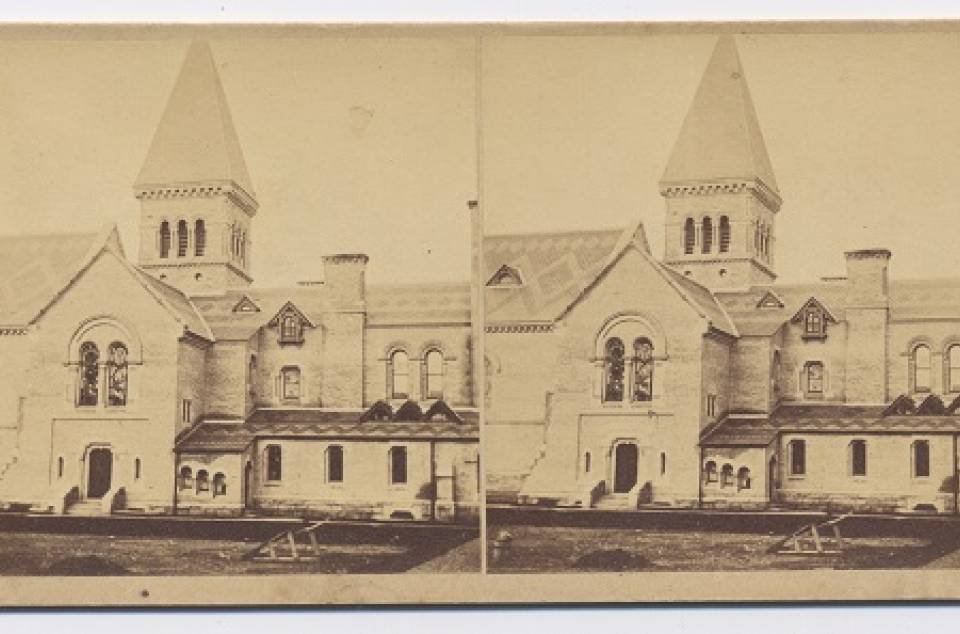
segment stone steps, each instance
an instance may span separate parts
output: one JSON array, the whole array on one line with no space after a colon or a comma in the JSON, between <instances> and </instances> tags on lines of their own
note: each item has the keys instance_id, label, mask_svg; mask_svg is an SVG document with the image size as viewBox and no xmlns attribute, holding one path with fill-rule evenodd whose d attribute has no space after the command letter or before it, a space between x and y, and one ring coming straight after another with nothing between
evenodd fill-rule
<instances>
[{"instance_id":1,"label":"stone steps","mask_svg":"<svg viewBox=\"0 0 960 634\"><path fill-rule=\"evenodd\" d=\"M72 503L65 513L66 515L83 516L104 516L109 515L101 510L101 499L89 499Z\"/></svg>"}]
</instances>

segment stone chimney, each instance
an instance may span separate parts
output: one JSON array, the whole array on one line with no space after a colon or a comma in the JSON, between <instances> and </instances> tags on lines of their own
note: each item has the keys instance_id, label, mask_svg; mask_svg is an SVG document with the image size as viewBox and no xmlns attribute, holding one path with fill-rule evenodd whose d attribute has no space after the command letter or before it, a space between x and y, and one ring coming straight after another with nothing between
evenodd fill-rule
<instances>
[{"instance_id":1,"label":"stone chimney","mask_svg":"<svg viewBox=\"0 0 960 634\"><path fill-rule=\"evenodd\" d=\"M337 254L323 256L324 282L325 293L332 303L338 306L349 307L355 305L361 305L365 300L365 272L369 257L364 254Z\"/></svg>"},{"instance_id":2,"label":"stone chimney","mask_svg":"<svg viewBox=\"0 0 960 634\"><path fill-rule=\"evenodd\" d=\"M886 404L888 400L886 370L887 356L888 300L887 270L891 252L885 249L868 249L846 252L847 280L847 298L845 312L847 332L845 399L847 403L866 404Z\"/></svg>"}]
</instances>

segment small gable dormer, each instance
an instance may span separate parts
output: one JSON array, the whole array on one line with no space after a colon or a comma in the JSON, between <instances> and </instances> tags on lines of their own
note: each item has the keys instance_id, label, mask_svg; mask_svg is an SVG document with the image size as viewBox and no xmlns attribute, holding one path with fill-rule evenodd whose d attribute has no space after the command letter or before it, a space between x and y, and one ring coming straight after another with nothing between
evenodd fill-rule
<instances>
[{"instance_id":1,"label":"small gable dormer","mask_svg":"<svg viewBox=\"0 0 960 634\"><path fill-rule=\"evenodd\" d=\"M238 313L253 313L260 312L260 308L249 296L243 295L239 301L234 306L231 312Z\"/></svg>"},{"instance_id":2,"label":"small gable dormer","mask_svg":"<svg viewBox=\"0 0 960 634\"><path fill-rule=\"evenodd\" d=\"M524 285L523 278L519 269L506 264L503 264L496 272L487 283L487 287L500 288L520 287Z\"/></svg>"},{"instance_id":3,"label":"small gable dormer","mask_svg":"<svg viewBox=\"0 0 960 634\"><path fill-rule=\"evenodd\" d=\"M827 335L827 322L837 323L835 319L825 307L824 305L815 298L811 296L804 304L791 320L794 323L799 323L802 329L801 335L804 340L825 339Z\"/></svg>"},{"instance_id":4,"label":"small gable dormer","mask_svg":"<svg viewBox=\"0 0 960 634\"><path fill-rule=\"evenodd\" d=\"M304 332L305 328L316 328L315 324L301 311L291 302L287 302L268 323L268 327L277 328L279 331L279 342L281 345L298 344L302 344L304 340Z\"/></svg>"},{"instance_id":5,"label":"small gable dormer","mask_svg":"<svg viewBox=\"0 0 960 634\"><path fill-rule=\"evenodd\" d=\"M784 304L780 297L773 292L768 290L763 295L758 302L756 306L761 309L780 309L784 307Z\"/></svg>"}]
</instances>

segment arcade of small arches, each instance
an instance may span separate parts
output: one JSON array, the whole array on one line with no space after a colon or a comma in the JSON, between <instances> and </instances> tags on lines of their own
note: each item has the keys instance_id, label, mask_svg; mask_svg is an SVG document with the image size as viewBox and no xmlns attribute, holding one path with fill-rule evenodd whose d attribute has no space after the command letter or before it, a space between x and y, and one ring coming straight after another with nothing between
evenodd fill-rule
<instances>
[{"instance_id":1,"label":"arcade of small arches","mask_svg":"<svg viewBox=\"0 0 960 634\"><path fill-rule=\"evenodd\" d=\"M393 400L408 399L412 391L411 366L419 360L420 378L420 393L423 399L430 400L439 400L444 398L444 354L439 346L428 346L419 359L411 359L406 347L401 345L390 347L386 359L387 398Z\"/></svg>"},{"instance_id":2,"label":"arcade of small arches","mask_svg":"<svg viewBox=\"0 0 960 634\"><path fill-rule=\"evenodd\" d=\"M721 215L716 223L711 216L705 216L698 222L692 217L687 217L684 224L683 239L683 252L687 255L692 255L698 251L703 254L722 253L728 253L730 249L731 231L730 221L728 215ZM754 243L754 252L768 262L772 251L772 227L761 221L753 222Z\"/></svg>"},{"instance_id":3,"label":"arcade of small arches","mask_svg":"<svg viewBox=\"0 0 960 634\"><path fill-rule=\"evenodd\" d=\"M703 468L703 483L705 487L718 487L722 489L736 487L736 491L749 490L752 486L750 469L746 466L742 466L734 473L734 466L730 463L724 463L718 472L718 462L712 459L705 462Z\"/></svg>"},{"instance_id":4,"label":"arcade of small arches","mask_svg":"<svg viewBox=\"0 0 960 634\"><path fill-rule=\"evenodd\" d=\"M211 478L210 473L207 469L198 469L195 474L192 467L188 465L182 465L179 470L177 480L179 492L191 492L199 496L207 495L213 497L225 496L227 492L227 479L225 474L217 471Z\"/></svg>"},{"instance_id":5,"label":"arcade of small arches","mask_svg":"<svg viewBox=\"0 0 960 634\"><path fill-rule=\"evenodd\" d=\"M173 256L178 258L195 257L205 257L207 250L207 227L204 219L200 218L191 223L184 219L179 219L173 226L169 220L161 221L158 236L158 254L160 259L167 259ZM249 243L246 231L234 223L229 228L229 240L227 248L230 256L242 264L246 263Z\"/></svg>"}]
</instances>

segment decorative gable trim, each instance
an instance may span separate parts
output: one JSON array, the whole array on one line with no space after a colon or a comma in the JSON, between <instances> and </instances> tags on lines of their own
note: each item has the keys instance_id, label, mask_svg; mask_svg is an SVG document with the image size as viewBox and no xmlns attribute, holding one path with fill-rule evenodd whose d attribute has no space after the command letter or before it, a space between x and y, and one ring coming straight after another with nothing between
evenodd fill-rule
<instances>
[{"instance_id":1,"label":"decorative gable trim","mask_svg":"<svg viewBox=\"0 0 960 634\"><path fill-rule=\"evenodd\" d=\"M237 313L237 312L246 313L260 312L260 307L247 295L243 295L240 300L236 303L232 309L232 312Z\"/></svg>"},{"instance_id":2,"label":"decorative gable trim","mask_svg":"<svg viewBox=\"0 0 960 634\"><path fill-rule=\"evenodd\" d=\"M837 321L821 302L814 297L810 297L797 312L792 318L791 322L801 324L803 339L826 339L826 326L828 322L833 323L837 323Z\"/></svg>"},{"instance_id":3,"label":"decorative gable trim","mask_svg":"<svg viewBox=\"0 0 960 634\"><path fill-rule=\"evenodd\" d=\"M503 263L488 281L486 286L496 288L501 288L522 287L525 283L521 271L517 268Z\"/></svg>"},{"instance_id":4,"label":"decorative gable trim","mask_svg":"<svg viewBox=\"0 0 960 634\"><path fill-rule=\"evenodd\" d=\"M768 290L762 296L755 307L762 309L778 309L784 307L784 303L780 297L773 292Z\"/></svg>"},{"instance_id":5,"label":"decorative gable trim","mask_svg":"<svg viewBox=\"0 0 960 634\"><path fill-rule=\"evenodd\" d=\"M814 297L810 297L791 319L792 322L799 323L803 320L807 312L811 310L819 310L825 318L827 320L833 323L837 323L837 321L821 302Z\"/></svg>"},{"instance_id":6,"label":"decorative gable trim","mask_svg":"<svg viewBox=\"0 0 960 634\"><path fill-rule=\"evenodd\" d=\"M274 327L279 325L283 317L292 312L303 324L315 328L316 326L307 316L294 305L292 301L289 301L284 304L267 324L268 327Z\"/></svg>"}]
</instances>

